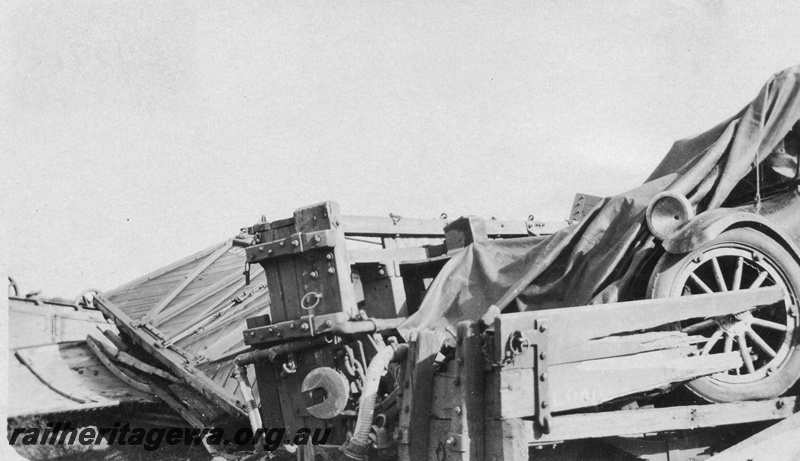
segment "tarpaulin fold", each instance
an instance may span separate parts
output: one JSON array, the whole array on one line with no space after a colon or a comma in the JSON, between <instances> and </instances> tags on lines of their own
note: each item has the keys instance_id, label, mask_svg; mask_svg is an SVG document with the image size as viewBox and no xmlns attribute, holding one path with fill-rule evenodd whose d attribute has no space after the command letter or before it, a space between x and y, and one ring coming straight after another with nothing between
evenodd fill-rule
<instances>
[{"instance_id":1,"label":"tarpaulin fold","mask_svg":"<svg viewBox=\"0 0 800 461\"><path fill-rule=\"evenodd\" d=\"M784 140L800 118L800 65L772 75L754 100L731 118L702 134L676 142L643 185L613 197L605 198L582 220L550 236L475 242L453 256L432 283L420 308L398 328L407 337L411 331L421 329L446 329L460 320L475 320L481 317L492 304L507 312L526 309L543 309L620 301L630 292L642 261L651 255L658 244L646 227L645 211L652 198L661 191L670 190L686 195L697 213L723 206L733 191L754 197L765 182L797 177L797 149L785 149ZM754 166L766 161L758 176L754 179Z\"/></svg>"}]
</instances>

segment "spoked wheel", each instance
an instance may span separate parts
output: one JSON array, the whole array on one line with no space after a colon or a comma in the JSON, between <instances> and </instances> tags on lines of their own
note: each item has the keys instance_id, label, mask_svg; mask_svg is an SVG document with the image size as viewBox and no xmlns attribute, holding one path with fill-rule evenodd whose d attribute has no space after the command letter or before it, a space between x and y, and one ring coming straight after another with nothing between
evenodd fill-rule
<instances>
[{"instance_id":1,"label":"spoked wheel","mask_svg":"<svg viewBox=\"0 0 800 461\"><path fill-rule=\"evenodd\" d=\"M680 323L676 326L686 333L707 337L700 354L739 352L744 364L739 368L694 380L686 386L702 398L714 402L721 402L773 398L788 390L800 377L800 353L797 349L800 338L800 328L798 324L797 295L800 288L800 268L790 253L768 236L753 229L740 228L727 231L687 255L665 255L657 265L651 278L649 293L651 298L693 295L774 286L784 287L786 294L784 300L773 305L760 307L745 313L702 320L688 320Z\"/></svg>"}]
</instances>

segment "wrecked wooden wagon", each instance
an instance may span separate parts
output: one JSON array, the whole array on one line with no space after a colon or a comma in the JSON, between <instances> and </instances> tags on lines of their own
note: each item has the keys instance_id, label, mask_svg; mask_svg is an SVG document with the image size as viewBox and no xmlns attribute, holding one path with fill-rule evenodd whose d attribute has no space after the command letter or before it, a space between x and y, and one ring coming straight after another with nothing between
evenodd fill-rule
<instances>
[{"instance_id":1,"label":"wrecked wooden wagon","mask_svg":"<svg viewBox=\"0 0 800 461\"><path fill-rule=\"evenodd\" d=\"M798 293L800 289L800 219L798 157L800 153L800 68L791 68L773 76L755 100L730 119L697 137L677 142L644 184L620 195L599 200L580 195L570 222L555 226L530 220L514 222L464 217L454 220L420 220L391 215L379 218L345 216L332 201L301 208L287 219L259 221L232 240L94 298L98 308L117 324L119 335L107 334L114 346L94 346L116 371L157 395L195 427L246 426L256 435L249 456L309 459L619 459L759 459L765 445L773 448L766 459L791 459L797 450L788 439L798 427L797 381L800 376ZM271 427L329 433L324 444L265 443ZM159 370L162 376L114 359L124 350ZM217 456L233 458L243 454L208 445Z\"/></svg>"}]
</instances>

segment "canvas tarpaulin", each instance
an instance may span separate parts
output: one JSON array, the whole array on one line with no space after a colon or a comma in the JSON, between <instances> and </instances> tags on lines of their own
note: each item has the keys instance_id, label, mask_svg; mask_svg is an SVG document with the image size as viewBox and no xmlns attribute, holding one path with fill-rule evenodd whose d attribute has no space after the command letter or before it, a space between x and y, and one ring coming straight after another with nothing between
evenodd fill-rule
<instances>
[{"instance_id":1,"label":"canvas tarpaulin","mask_svg":"<svg viewBox=\"0 0 800 461\"><path fill-rule=\"evenodd\" d=\"M631 286L641 262L652 254L657 244L646 226L645 211L652 198L661 191L670 190L686 195L697 213L722 206L733 190L741 191L746 179L752 177L755 164L765 162L773 173L793 178L797 176L797 155L782 148L783 140L800 118L800 65L776 74L769 79L753 101L734 116L701 135L676 142L644 184L622 194L604 199L581 221L545 238L537 237L479 242L474 243L452 257L432 283L420 308L401 325L399 330L406 336L415 329L444 329L462 320L477 320L492 304L506 311L530 308L543 309L619 301ZM756 194L756 186L744 192Z\"/></svg>"}]
</instances>

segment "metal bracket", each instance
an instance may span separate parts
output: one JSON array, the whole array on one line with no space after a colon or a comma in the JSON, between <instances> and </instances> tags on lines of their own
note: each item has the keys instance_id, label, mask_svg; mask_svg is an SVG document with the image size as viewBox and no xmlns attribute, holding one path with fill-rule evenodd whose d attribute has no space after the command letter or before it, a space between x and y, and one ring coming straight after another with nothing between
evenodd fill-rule
<instances>
[{"instance_id":1,"label":"metal bracket","mask_svg":"<svg viewBox=\"0 0 800 461\"><path fill-rule=\"evenodd\" d=\"M269 259L290 255L299 254L311 250L319 248L334 248L336 241L336 234L334 230L321 230L323 231L305 232L307 233L299 232L279 240L272 241L249 247L246 250L246 261L250 263L254 263Z\"/></svg>"},{"instance_id":2,"label":"metal bracket","mask_svg":"<svg viewBox=\"0 0 800 461\"><path fill-rule=\"evenodd\" d=\"M283 342L289 339L304 338L308 338L323 334L329 331L332 326L341 322L347 321L350 318L344 313L336 313L311 316L304 316L299 319L258 327L248 329L243 332L245 345L254 345Z\"/></svg>"},{"instance_id":3,"label":"metal bracket","mask_svg":"<svg viewBox=\"0 0 800 461\"><path fill-rule=\"evenodd\" d=\"M534 386L537 405L535 420L541 431L546 434L551 431L550 400L548 366L548 337L546 324L542 323L537 330L532 330L527 332L536 336L530 351L535 352L534 361Z\"/></svg>"},{"instance_id":4,"label":"metal bracket","mask_svg":"<svg viewBox=\"0 0 800 461\"><path fill-rule=\"evenodd\" d=\"M409 429L406 427L398 427L394 430L393 437L394 441L399 444L408 445L409 443Z\"/></svg>"}]
</instances>

